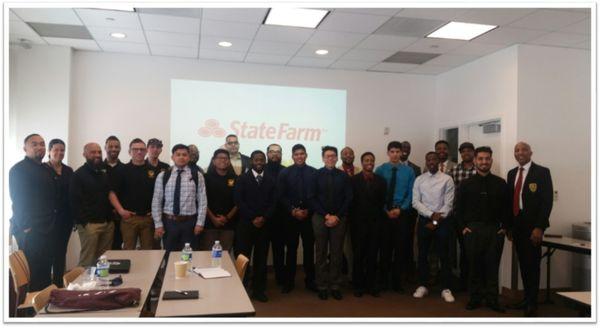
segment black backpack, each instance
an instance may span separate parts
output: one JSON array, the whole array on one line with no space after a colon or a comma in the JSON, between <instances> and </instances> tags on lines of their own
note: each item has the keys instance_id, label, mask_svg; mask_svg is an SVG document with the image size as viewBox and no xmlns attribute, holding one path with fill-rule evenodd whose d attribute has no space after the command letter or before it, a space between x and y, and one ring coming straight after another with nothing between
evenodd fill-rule
<instances>
[{"instance_id":1,"label":"black backpack","mask_svg":"<svg viewBox=\"0 0 600 328\"><path fill-rule=\"evenodd\" d=\"M165 197L166 197L165 193L166 185L168 182L172 171L172 167L169 167L169 169L165 170L162 181L163 183L163 191L162 206L164 210ZM195 165L191 165L193 166L190 166L192 176L192 180L193 180L196 186L196 191L198 191L198 180L199 180L198 176L200 172L199 166ZM196 196L196 205L198 208L197 198Z\"/></svg>"}]
</instances>

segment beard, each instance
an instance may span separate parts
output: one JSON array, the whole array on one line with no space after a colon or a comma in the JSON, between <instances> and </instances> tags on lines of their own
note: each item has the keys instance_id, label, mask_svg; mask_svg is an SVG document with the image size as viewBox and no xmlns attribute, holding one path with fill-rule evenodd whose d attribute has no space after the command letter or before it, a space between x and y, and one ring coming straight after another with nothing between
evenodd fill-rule
<instances>
[{"instance_id":1,"label":"beard","mask_svg":"<svg viewBox=\"0 0 600 328\"><path fill-rule=\"evenodd\" d=\"M86 159L86 163L87 163L92 167L95 169L99 169L101 166L103 161L99 160L97 162L95 158L89 158L91 159Z\"/></svg>"}]
</instances>

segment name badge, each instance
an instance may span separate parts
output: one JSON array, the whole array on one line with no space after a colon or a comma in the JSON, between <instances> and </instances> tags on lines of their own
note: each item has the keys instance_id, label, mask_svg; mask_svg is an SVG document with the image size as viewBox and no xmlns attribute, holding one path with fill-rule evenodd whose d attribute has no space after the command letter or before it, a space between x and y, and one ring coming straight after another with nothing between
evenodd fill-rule
<instances>
[{"instance_id":1,"label":"name badge","mask_svg":"<svg viewBox=\"0 0 600 328\"><path fill-rule=\"evenodd\" d=\"M149 178L153 178L155 174L156 173L152 170L148 170L147 173L147 174Z\"/></svg>"},{"instance_id":2,"label":"name badge","mask_svg":"<svg viewBox=\"0 0 600 328\"><path fill-rule=\"evenodd\" d=\"M530 191L534 193L537 191L537 184L535 183L530 183L529 186Z\"/></svg>"},{"instance_id":3,"label":"name badge","mask_svg":"<svg viewBox=\"0 0 600 328\"><path fill-rule=\"evenodd\" d=\"M235 180L233 179L228 179L227 182L227 186L230 187L234 187Z\"/></svg>"}]
</instances>

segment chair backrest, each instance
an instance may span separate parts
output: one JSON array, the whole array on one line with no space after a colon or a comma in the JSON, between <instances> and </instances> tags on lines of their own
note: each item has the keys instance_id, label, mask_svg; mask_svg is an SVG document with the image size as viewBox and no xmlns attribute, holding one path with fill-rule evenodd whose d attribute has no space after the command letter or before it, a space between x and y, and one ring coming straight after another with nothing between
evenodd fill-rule
<instances>
[{"instance_id":1,"label":"chair backrest","mask_svg":"<svg viewBox=\"0 0 600 328\"><path fill-rule=\"evenodd\" d=\"M63 276L63 284L65 288L73 281L85 271L85 268L79 266L74 268L65 274Z\"/></svg>"},{"instance_id":2,"label":"chair backrest","mask_svg":"<svg viewBox=\"0 0 600 328\"><path fill-rule=\"evenodd\" d=\"M30 282L30 273L29 269L28 262L23 251L19 250L9 255L9 265L13 278L14 286L17 290L17 294L19 288L26 285Z\"/></svg>"},{"instance_id":3,"label":"chair backrest","mask_svg":"<svg viewBox=\"0 0 600 328\"><path fill-rule=\"evenodd\" d=\"M32 302L33 302L33 306L36 312L37 313L41 311L48 303L50 298L51 291L59 288L55 285L53 284L49 286L42 290L34 296Z\"/></svg>"},{"instance_id":4,"label":"chair backrest","mask_svg":"<svg viewBox=\"0 0 600 328\"><path fill-rule=\"evenodd\" d=\"M248 265L249 261L249 259L245 256L243 254L239 254L237 257L235 264L236 270L241 280L243 281L246 269Z\"/></svg>"}]
</instances>

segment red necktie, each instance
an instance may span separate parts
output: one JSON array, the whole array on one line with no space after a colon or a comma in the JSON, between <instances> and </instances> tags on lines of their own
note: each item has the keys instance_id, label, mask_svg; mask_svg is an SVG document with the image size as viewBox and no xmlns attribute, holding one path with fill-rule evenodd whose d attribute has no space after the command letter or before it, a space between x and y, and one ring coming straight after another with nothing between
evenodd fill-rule
<instances>
[{"instance_id":1,"label":"red necktie","mask_svg":"<svg viewBox=\"0 0 600 328\"><path fill-rule=\"evenodd\" d=\"M522 171L523 173L523 168L521 167L520 166L517 181L515 187L513 198L513 214L514 216L518 216L520 209L519 203L520 201L520 193L522 188L523 180Z\"/></svg>"}]
</instances>

